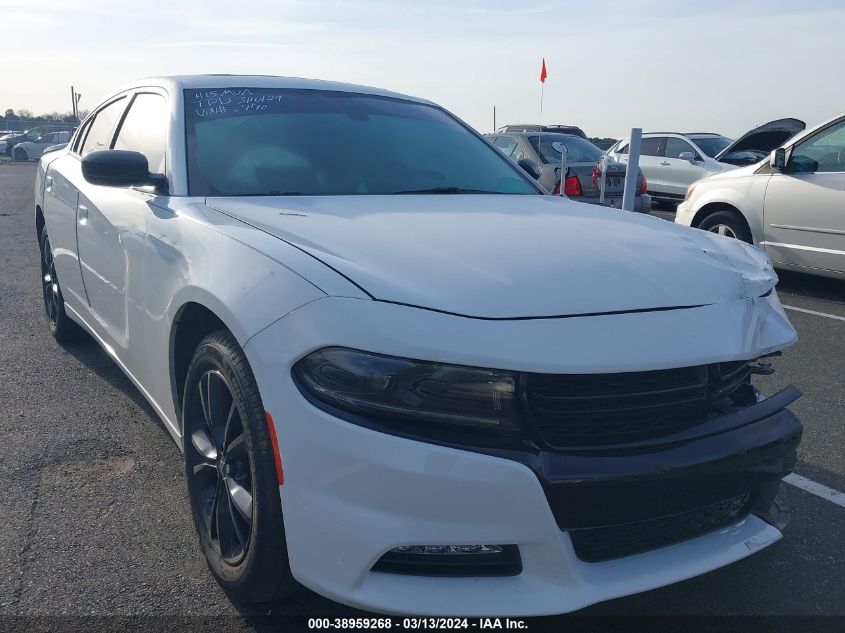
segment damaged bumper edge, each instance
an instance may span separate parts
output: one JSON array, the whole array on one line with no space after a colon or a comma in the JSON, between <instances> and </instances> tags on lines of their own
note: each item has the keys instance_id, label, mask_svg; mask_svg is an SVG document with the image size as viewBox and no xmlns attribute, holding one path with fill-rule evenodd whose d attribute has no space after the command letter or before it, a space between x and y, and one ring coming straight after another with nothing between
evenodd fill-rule
<instances>
[{"instance_id":1,"label":"damaged bumper edge","mask_svg":"<svg viewBox=\"0 0 845 633\"><path fill-rule=\"evenodd\" d=\"M586 562L596 562L634 555L697 537L738 522L752 514L781 530L789 519L775 499L781 479L793 470L803 427L794 414L786 408L802 394L792 385L759 403L715 419L686 431L637 444L531 455L497 455L522 462L537 475L559 528L570 535L577 555Z\"/></svg>"}]
</instances>

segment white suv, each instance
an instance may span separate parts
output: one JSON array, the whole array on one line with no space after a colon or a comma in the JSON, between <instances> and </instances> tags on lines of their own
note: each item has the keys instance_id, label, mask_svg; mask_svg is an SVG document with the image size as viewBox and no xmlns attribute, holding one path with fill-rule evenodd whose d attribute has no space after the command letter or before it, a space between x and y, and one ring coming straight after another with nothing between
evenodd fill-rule
<instances>
[{"instance_id":1,"label":"white suv","mask_svg":"<svg viewBox=\"0 0 845 633\"><path fill-rule=\"evenodd\" d=\"M695 227L753 243L766 251L776 267L845 279L845 115L840 115L795 138L774 151L767 160L699 181L690 187L685 200L678 208L675 221L680 224Z\"/></svg>"},{"instance_id":2,"label":"white suv","mask_svg":"<svg viewBox=\"0 0 845 633\"><path fill-rule=\"evenodd\" d=\"M713 157L731 144L731 139L715 134L686 135L678 133L649 133L643 135L641 148L640 167L648 182L648 191L655 199L678 202L682 200L688 186L695 181L715 173L734 168L734 166L718 162ZM621 140L609 150L610 156L620 162L627 163L629 139Z\"/></svg>"}]
</instances>

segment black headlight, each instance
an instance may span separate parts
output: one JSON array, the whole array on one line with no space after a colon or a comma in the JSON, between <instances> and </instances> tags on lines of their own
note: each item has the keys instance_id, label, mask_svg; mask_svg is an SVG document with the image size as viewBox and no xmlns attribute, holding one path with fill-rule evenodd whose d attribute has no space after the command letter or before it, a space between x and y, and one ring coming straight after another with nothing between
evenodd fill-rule
<instances>
[{"instance_id":1,"label":"black headlight","mask_svg":"<svg viewBox=\"0 0 845 633\"><path fill-rule=\"evenodd\" d=\"M517 419L516 374L508 371L443 364L381 355L343 348L325 348L316 351L297 362L292 371L302 391L316 403L374 420L411 421L514 432L520 429Z\"/></svg>"}]
</instances>

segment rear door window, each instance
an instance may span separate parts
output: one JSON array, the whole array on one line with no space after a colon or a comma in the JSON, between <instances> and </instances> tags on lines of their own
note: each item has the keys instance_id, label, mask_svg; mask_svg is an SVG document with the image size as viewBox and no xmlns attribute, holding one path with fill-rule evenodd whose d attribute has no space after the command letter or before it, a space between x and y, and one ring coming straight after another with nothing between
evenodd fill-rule
<instances>
[{"instance_id":1,"label":"rear door window","mask_svg":"<svg viewBox=\"0 0 845 633\"><path fill-rule=\"evenodd\" d=\"M650 137L648 138L643 138L641 142L641 155L646 156L661 156L664 145L665 145L666 137Z\"/></svg>"},{"instance_id":2,"label":"rear door window","mask_svg":"<svg viewBox=\"0 0 845 633\"><path fill-rule=\"evenodd\" d=\"M109 149L111 142L115 126L121 115L124 109L126 101L125 96L109 104L103 108L97 113L93 122L89 126L87 135L82 145L80 154L83 156L92 151Z\"/></svg>"},{"instance_id":3,"label":"rear door window","mask_svg":"<svg viewBox=\"0 0 845 633\"><path fill-rule=\"evenodd\" d=\"M77 133L73 143L72 151L75 153L80 153L82 145L84 141L91 124L92 120L91 119L87 119L80 128Z\"/></svg>"},{"instance_id":4,"label":"rear door window","mask_svg":"<svg viewBox=\"0 0 845 633\"><path fill-rule=\"evenodd\" d=\"M643 156L662 156L662 150L666 137L650 137L641 139L641 147L640 154ZM618 154L627 155L629 151L629 143L626 142L613 152Z\"/></svg>"}]
</instances>

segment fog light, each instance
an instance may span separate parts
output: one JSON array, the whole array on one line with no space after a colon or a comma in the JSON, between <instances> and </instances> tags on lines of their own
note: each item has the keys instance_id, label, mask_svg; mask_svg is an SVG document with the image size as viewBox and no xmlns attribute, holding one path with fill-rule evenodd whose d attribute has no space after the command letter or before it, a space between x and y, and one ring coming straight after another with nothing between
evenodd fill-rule
<instances>
[{"instance_id":1,"label":"fog light","mask_svg":"<svg viewBox=\"0 0 845 633\"><path fill-rule=\"evenodd\" d=\"M480 545L410 545L393 548L381 557L372 568L373 571L426 576L505 576L518 574L522 571L521 559L516 545Z\"/></svg>"}]
</instances>

